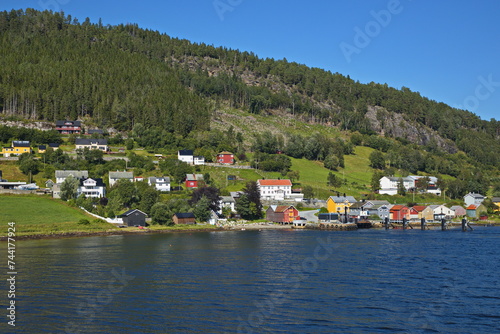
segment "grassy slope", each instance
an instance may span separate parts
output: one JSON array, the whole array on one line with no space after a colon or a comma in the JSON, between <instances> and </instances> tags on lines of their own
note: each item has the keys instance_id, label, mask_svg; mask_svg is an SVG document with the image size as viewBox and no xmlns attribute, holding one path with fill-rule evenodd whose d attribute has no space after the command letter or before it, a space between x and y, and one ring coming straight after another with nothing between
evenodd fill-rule
<instances>
[{"instance_id":1,"label":"grassy slope","mask_svg":"<svg viewBox=\"0 0 500 334\"><path fill-rule=\"evenodd\" d=\"M26 235L43 234L51 234L69 232L92 232L105 231L116 228L108 223L100 223L94 222L95 218L85 214L78 209L70 207L60 200L56 200L45 196L27 195L22 196L6 195L0 195L0 202L1 213L0 218L0 226L3 226L0 233L1 237L7 234L7 222L16 222L16 236ZM85 225L78 224L80 219L86 219L92 223Z\"/></svg>"}]
</instances>

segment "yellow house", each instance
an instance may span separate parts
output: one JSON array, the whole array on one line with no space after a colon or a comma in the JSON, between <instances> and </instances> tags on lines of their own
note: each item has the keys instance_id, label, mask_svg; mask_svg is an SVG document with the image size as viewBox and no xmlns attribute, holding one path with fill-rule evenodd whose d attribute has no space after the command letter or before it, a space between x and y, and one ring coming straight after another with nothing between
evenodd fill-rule
<instances>
[{"instance_id":1,"label":"yellow house","mask_svg":"<svg viewBox=\"0 0 500 334\"><path fill-rule=\"evenodd\" d=\"M327 209L329 213L344 213L346 207L348 208L353 204L357 202L355 198L352 196L330 196L327 201ZM349 208L348 211L349 213Z\"/></svg>"},{"instance_id":2,"label":"yellow house","mask_svg":"<svg viewBox=\"0 0 500 334\"><path fill-rule=\"evenodd\" d=\"M13 141L12 143L12 147L4 147L1 153L6 157L10 157L12 155L16 155L16 156L20 155L24 153L31 153L32 151L31 152L30 142L28 141Z\"/></svg>"},{"instance_id":3,"label":"yellow house","mask_svg":"<svg viewBox=\"0 0 500 334\"><path fill-rule=\"evenodd\" d=\"M492 201L494 205L496 205L497 208L493 210L496 212L500 212L500 197L492 197Z\"/></svg>"}]
</instances>

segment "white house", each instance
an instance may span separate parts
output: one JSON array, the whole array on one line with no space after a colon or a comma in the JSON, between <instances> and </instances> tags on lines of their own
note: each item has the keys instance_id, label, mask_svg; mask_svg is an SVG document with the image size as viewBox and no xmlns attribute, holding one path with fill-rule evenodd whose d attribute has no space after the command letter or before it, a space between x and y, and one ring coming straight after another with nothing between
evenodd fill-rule
<instances>
[{"instance_id":1,"label":"white house","mask_svg":"<svg viewBox=\"0 0 500 334\"><path fill-rule=\"evenodd\" d=\"M471 205L477 205L475 206L481 205L485 198L483 195L474 193L469 193L464 196L464 201L467 207Z\"/></svg>"},{"instance_id":2,"label":"white house","mask_svg":"<svg viewBox=\"0 0 500 334\"><path fill-rule=\"evenodd\" d=\"M178 153L178 160L185 162L191 165L195 163L194 162L193 150L179 150Z\"/></svg>"},{"instance_id":3,"label":"white house","mask_svg":"<svg viewBox=\"0 0 500 334\"><path fill-rule=\"evenodd\" d=\"M105 185L102 180L103 179L98 178L94 179L90 178L86 178L88 179L81 180L77 192L77 196L84 195L87 197L97 198L104 197L105 195Z\"/></svg>"},{"instance_id":4,"label":"white house","mask_svg":"<svg viewBox=\"0 0 500 334\"><path fill-rule=\"evenodd\" d=\"M223 208L230 208L231 212L236 212L235 207L235 199L231 196L221 196L221 198L219 202L219 206L220 208L218 213L221 214L222 214Z\"/></svg>"},{"instance_id":5,"label":"white house","mask_svg":"<svg viewBox=\"0 0 500 334\"><path fill-rule=\"evenodd\" d=\"M438 179L439 178L432 176L421 176L411 175L408 177L414 179L414 187L418 186L417 185L417 181L422 178L428 178L428 185L426 190L425 188L425 192L434 194L439 196L441 193L441 189L437 187Z\"/></svg>"},{"instance_id":6,"label":"white house","mask_svg":"<svg viewBox=\"0 0 500 334\"><path fill-rule=\"evenodd\" d=\"M380 179L380 187L379 194L397 195L398 184L400 181L400 179L402 179L405 189L408 190L412 188L414 188L415 182L413 178L407 177L402 178L400 177L391 177L385 176Z\"/></svg>"},{"instance_id":7,"label":"white house","mask_svg":"<svg viewBox=\"0 0 500 334\"><path fill-rule=\"evenodd\" d=\"M194 156L193 159L193 164L196 165L205 165L205 157L201 156Z\"/></svg>"},{"instance_id":8,"label":"white house","mask_svg":"<svg viewBox=\"0 0 500 334\"><path fill-rule=\"evenodd\" d=\"M263 179L256 181L259 188L260 194L261 199L266 200L283 200L291 197L292 192L291 187L292 189L292 184L290 180Z\"/></svg>"},{"instance_id":9,"label":"white house","mask_svg":"<svg viewBox=\"0 0 500 334\"><path fill-rule=\"evenodd\" d=\"M55 173L56 180L56 184L60 184L64 182L64 181L67 177L71 176L78 179L88 178L88 171L86 170L56 170Z\"/></svg>"},{"instance_id":10,"label":"white house","mask_svg":"<svg viewBox=\"0 0 500 334\"><path fill-rule=\"evenodd\" d=\"M115 172L109 172L109 185L112 186L120 179L125 179L131 181L129 182L134 182L134 177L133 172L129 172L123 171L124 172L117 171Z\"/></svg>"},{"instance_id":11,"label":"white house","mask_svg":"<svg viewBox=\"0 0 500 334\"><path fill-rule=\"evenodd\" d=\"M106 139L100 139L80 138L76 138L75 143L76 149L85 149L83 148L102 150L100 151L107 152L108 150L108 143Z\"/></svg>"},{"instance_id":12,"label":"white house","mask_svg":"<svg viewBox=\"0 0 500 334\"><path fill-rule=\"evenodd\" d=\"M170 179L169 177L163 177L165 176L161 177L149 177L148 179L148 183L150 186L154 186L157 190L164 192L168 192L171 190Z\"/></svg>"}]
</instances>

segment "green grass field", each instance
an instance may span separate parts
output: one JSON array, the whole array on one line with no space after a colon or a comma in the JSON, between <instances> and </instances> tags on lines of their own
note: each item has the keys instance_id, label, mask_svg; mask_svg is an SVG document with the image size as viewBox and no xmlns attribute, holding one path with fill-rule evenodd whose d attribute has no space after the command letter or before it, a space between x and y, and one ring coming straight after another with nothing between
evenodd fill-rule
<instances>
[{"instance_id":1,"label":"green grass field","mask_svg":"<svg viewBox=\"0 0 500 334\"><path fill-rule=\"evenodd\" d=\"M30 195L14 196L16 195L0 195L0 207L1 209L0 222L1 229L0 236L7 236L7 222L15 222L16 230L16 236L28 235L45 234L71 233L78 232L94 232L107 231L111 229L116 229L113 225L103 222L96 222L95 218L84 213L79 209L68 206L64 202L44 196ZM79 224L80 219L86 219L91 223L87 225Z\"/></svg>"}]
</instances>

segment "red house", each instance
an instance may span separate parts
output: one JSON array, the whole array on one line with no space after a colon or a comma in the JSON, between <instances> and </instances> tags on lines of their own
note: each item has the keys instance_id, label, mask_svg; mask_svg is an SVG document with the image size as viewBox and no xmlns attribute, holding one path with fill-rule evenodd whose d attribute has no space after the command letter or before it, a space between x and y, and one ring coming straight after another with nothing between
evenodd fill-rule
<instances>
[{"instance_id":1,"label":"red house","mask_svg":"<svg viewBox=\"0 0 500 334\"><path fill-rule=\"evenodd\" d=\"M394 205L390 210L390 216L392 220L400 221L404 218L409 219L410 217L410 210L407 206L401 205Z\"/></svg>"},{"instance_id":2,"label":"red house","mask_svg":"<svg viewBox=\"0 0 500 334\"><path fill-rule=\"evenodd\" d=\"M424 209L425 211L426 206L421 206L417 205L410 208L409 214L410 220L419 220L423 217L422 212Z\"/></svg>"},{"instance_id":3,"label":"red house","mask_svg":"<svg viewBox=\"0 0 500 334\"><path fill-rule=\"evenodd\" d=\"M227 152L226 151L219 153L217 156L217 162L223 164L233 164L234 162L234 154L230 153L232 152Z\"/></svg>"},{"instance_id":4,"label":"red house","mask_svg":"<svg viewBox=\"0 0 500 334\"><path fill-rule=\"evenodd\" d=\"M204 181L203 174L187 174L185 184L186 188L197 188L202 186L203 184L204 186Z\"/></svg>"},{"instance_id":5,"label":"red house","mask_svg":"<svg viewBox=\"0 0 500 334\"><path fill-rule=\"evenodd\" d=\"M272 205L266 210L266 219L269 221L275 222L283 224L292 224L294 220L300 219L299 213L297 209L293 206L288 206L284 205L280 206Z\"/></svg>"},{"instance_id":6,"label":"red house","mask_svg":"<svg viewBox=\"0 0 500 334\"><path fill-rule=\"evenodd\" d=\"M63 121L56 121L56 129L59 133L64 134L80 134L82 131L81 126L81 122L79 121L71 121L65 120Z\"/></svg>"}]
</instances>

